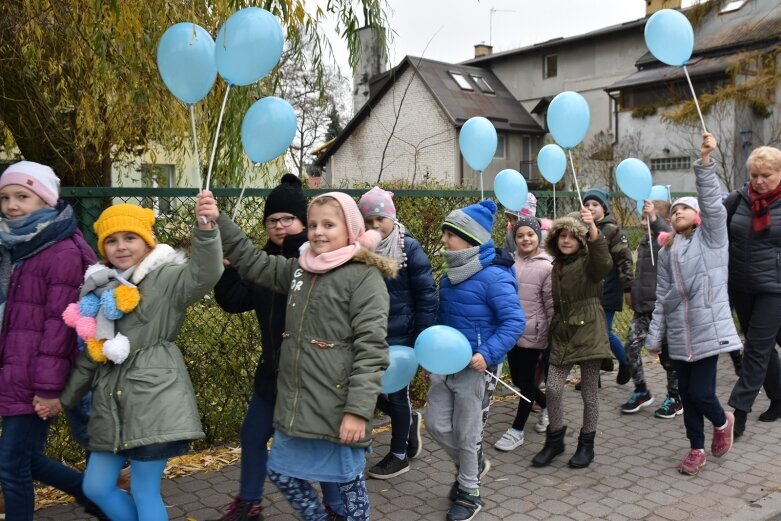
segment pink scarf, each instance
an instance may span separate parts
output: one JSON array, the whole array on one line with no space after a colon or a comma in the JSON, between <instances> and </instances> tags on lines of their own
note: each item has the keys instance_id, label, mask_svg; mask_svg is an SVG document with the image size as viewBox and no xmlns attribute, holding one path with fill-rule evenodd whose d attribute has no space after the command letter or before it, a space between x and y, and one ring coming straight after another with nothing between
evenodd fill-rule
<instances>
[{"instance_id":1,"label":"pink scarf","mask_svg":"<svg viewBox=\"0 0 781 521\"><path fill-rule=\"evenodd\" d=\"M353 244L325 253L318 255L312 252L309 241L300 247L299 265L305 270L312 273L319 274L325 273L350 261L361 248L360 244Z\"/></svg>"}]
</instances>

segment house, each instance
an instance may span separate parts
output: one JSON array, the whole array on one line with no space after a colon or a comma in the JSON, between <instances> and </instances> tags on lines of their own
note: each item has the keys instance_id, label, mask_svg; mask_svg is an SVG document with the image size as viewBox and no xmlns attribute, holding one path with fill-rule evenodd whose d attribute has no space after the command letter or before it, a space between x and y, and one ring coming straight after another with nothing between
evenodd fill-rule
<instances>
[{"instance_id":1,"label":"house","mask_svg":"<svg viewBox=\"0 0 781 521\"><path fill-rule=\"evenodd\" d=\"M732 0L727 2L712 2L701 5L700 21L694 25L695 43L693 54L687 66L694 90L701 101L722 99L706 105L703 116L706 128L717 136L720 148L714 156L719 165L718 171L723 184L727 190L738 188L746 179L745 160L752 149L763 144L777 144L781 138L781 119L777 111L781 97L778 68L781 64L781 9L777 0ZM670 124L662 116L680 107L680 102L693 99L683 68L664 65L646 51L637 59L634 72L604 89L616 102L617 140L624 140L628 136L641 134L650 156L649 161L655 184L671 184L674 190L693 191L695 187L690 164L698 155L702 129L696 112L692 112L687 124ZM756 81L762 73L774 78L760 84Z\"/></svg>"},{"instance_id":2,"label":"house","mask_svg":"<svg viewBox=\"0 0 781 521\"><path fill-rule=\"evenodd\" d=\"M367 100L344 129L325 150L320 150L315 165L323 170L324 182L331 186L350 186L357 183L398 182L417 184L423 182L479 187L479 177L460 156L458 141L459 128L472 116L487 117L497 129L498 143L495 158L483 174L484 187L489 190L497 173L506 168L516 169L528 176L535 152L540 146L545 132L496 76L489 70L473 66L452 64L407 56L395 68L371 79Z\"/></svg>"}]
</instances>

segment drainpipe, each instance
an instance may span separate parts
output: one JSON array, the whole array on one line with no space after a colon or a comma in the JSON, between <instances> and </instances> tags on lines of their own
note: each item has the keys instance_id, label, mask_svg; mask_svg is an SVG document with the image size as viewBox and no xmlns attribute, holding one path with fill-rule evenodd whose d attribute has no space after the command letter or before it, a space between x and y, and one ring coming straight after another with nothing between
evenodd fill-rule
<instances>
[{"instance_id":1,"label":"drainpipe","mask_svg":"<svg viewBox=\"0 0 781 521\"><path fill-rule=\"evenodd\" d=\"M619 122L618 113L618 93L607 92L609 97L614 103L613 115L614 119L614 138L612 144L615 147L618 143L619 130L618 126Z\"/></svg>"}]
</instances>

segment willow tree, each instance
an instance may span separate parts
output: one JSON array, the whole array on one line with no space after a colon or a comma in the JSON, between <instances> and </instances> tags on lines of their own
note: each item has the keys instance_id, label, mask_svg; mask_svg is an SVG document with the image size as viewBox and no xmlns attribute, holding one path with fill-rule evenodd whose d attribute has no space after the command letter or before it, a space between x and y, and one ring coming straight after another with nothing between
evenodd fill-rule
<instances>
[{"instance_id":1,"label":"willow tree","mask_svg":"<svg viewBox=\"0 0 781 521\"><path fill-rule=\"evenodd\" d=\"M6 151L16 146L24 158L53 166L65 185L80 186L110 185L112 164L129 160L157 145L169 151L188 152L191 148L189 109L168 92L159 77L155 60L157 42L165 30L176 22L193 21L214 35L225 20L238 8L259 4L279 18L286 34L286 53L293 58L305 54L315 70L315 81L321 86L332 50L320 27L325 18L335 19L340 36L347 42L353 64L357 58L358 46L357 29L363 25L378 27L386 23L384 0L321 0L267 0L259 3L246 0L143 0L138 2L63 0L1 0L0 5L0 123ZM276 70L256 85L231 89L219 145L214 185L237 185L243 160L239 138L242 115L256 98L276 93L279 75ZM226 85L220 78L207 98L198 104L200 155L204 164L211 150L212 137Z\"/></svg>"}]
</instances>

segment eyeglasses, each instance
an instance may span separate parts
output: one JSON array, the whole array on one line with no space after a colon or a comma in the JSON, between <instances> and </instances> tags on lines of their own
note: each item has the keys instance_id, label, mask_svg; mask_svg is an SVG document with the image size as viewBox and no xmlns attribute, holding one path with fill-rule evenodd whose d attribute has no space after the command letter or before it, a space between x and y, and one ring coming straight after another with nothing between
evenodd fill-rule
<instances>
[{"instance_id":1,"label":"eyeglasses","mask_svg":"<svg viewBox=\"0 0 781 521\"><path fill-rule=\"evenodd\" d=\"M285 216L278 218L267 218L264 223L267 228L275 228L278 224L285 228L291 226L296 219L296 216Z\"/></svg>"}]
</instances>

